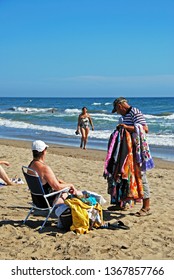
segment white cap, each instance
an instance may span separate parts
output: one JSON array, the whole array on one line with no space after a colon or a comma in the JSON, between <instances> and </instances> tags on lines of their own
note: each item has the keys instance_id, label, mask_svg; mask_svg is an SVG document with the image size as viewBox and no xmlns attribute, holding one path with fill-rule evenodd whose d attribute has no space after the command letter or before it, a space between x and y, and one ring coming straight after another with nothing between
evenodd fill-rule
<instances>
[{"instance_id":1,"label":"white cap","mask_svg":"<svg viewBox=\"0 0 174 280\"><path fill-rule=\"evenodd\" d=\"M35 151L41 152L45 150L45 148L50 147L44 143L46 142L44 142L40 140L37 140L33 142L32 145L32 150L37 150Z\"/></svg>"}]
</instances>

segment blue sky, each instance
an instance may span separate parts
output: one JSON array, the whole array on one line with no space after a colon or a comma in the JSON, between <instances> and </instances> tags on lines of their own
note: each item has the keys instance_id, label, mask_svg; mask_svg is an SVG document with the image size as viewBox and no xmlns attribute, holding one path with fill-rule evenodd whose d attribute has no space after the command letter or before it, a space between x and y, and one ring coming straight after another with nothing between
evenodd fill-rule
<instances>
[{"instance_id":1,"label":"blue sky","mask_svg":"<svg viewBox=\"0 0 174 280\"><path fill-rule=\"evenodd\" d=\"M113 97L119 95L137 97L148 96L174 96L174 0L168 0L39 0L0 0L0 96L19 96L87 97Z\"/></svg>"}]
</instances>

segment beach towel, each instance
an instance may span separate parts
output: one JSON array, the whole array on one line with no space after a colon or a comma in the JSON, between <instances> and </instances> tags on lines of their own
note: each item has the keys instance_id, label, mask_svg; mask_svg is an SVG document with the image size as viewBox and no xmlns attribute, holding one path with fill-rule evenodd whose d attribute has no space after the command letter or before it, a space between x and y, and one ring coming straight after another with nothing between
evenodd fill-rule
<instances>
[{"instance_id":1,"label":"beach towel","mask_svg":"<svg viewBox=\"0 0 174 280\"><path fill-rule=\"evenodd\" d=\"M93 208L99 211L100 219L101 223L94 222L93 226L96 227L100 227L103 222L103 218L102 209L101 205L97 203L95 206L90 206L83 202L79 199L74 197L75 198L66 199L65 202L71 209L72 217L72 225L70 228L70 230L80 234L88 233L90 229L90 221L89 216L87 210Z\"/></svg>"},{"instance_id":2,"label":"beach towel","mask_svg":"<svg viewBox=\"0 0 174 280\"><path fill-rule=\"evenodd\" d=\"M153 168L154 167L154 163L152 158L151 155L148 143L145 132L142 125L138 124L136 124L135 127L135 131L132 135L135 146L135 150L136 158L137 163L140 163L142 171L146 171Z\"/></svg>"},{"instance_id":3,"label":"beach towel","mask_svg":"<svg viewBox=\"0 0 174 280\"><path fill-rule=\"evenodd\" d=\"M24 184L24 181L20 178L15 177L10 179L12 183L14 183L18 185L19 184ZM6 186L7 185L4 181L4 180L0 178L0 187Z\"/></svg>"}]
</instances>

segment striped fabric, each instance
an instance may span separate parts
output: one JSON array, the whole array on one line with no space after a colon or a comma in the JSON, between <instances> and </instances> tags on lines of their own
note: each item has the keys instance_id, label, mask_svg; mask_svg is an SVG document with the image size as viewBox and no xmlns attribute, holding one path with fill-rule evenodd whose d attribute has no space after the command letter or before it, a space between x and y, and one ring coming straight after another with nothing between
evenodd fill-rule
<instances>
[{"instance_id":1,"label":"striped fabric","mask_svg":"<svg viewBox=\"0 0 174 280\"><path fill-rule=\"evenodd\" d=\"M122 119L122 123L124 123L124 124L132 126L136 124L147 125L146 121L143 115L140 110L134 107L130 107L130 108L126 115L121 117Z\"/></svg>"}]
</instances>

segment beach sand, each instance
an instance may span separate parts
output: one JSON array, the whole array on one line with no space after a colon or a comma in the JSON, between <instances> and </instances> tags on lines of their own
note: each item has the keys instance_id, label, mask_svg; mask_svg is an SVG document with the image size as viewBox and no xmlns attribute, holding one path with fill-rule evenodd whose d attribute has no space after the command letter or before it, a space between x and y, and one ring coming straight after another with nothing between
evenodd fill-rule
<instances>
[{"instance_id":1,"label":"beach sand","mask_svg":"<svg viewBox=\"0 0 174 280\"><path fill-rule=\"evenodd\" d=\"M152 259L159 260L174 260L174 162L169 162L158 159L154 159L155 163L155 168L147 172L147 175L151 190L151 205L152 215L144 217L137 217L132 214L141 209L141 203L138 203L132 208L127 211L108 211L107 208L110 204L110 197L107 193L107 183L103 176L103 168L106 152L95 150L80 150L82 149L55 145L50 145L47 155L47 162L52 168L57 176L67 182L71 182L79 189L85 189L97 192L102 195L107 201L103 208L103 212L105 221L114 222L120 220L130 227L128 231L120 229L119 230L97 229L90 231L88 234L78 235L71 232L63 232L57 229L56 224L56 217L53 217L44 229L42 233L37 232L43 217L38 215L30 216L29 220L26 225L22 225L22 220L25 218L29 208L30 196L26 184L21 185L0 187L0 260L30 260L32 259L47 260L55 259L64 260L108 260L115 259L128 260L141 259L148 260ZM19 176L24 180L21 169L21 165L28 165L32 157L31 148L31 142L8 140L0 140L0 145L1 153L0 160L5 160L11 163L10 167L3 166L10 177Z\"/></svg>"}]
</instances>

